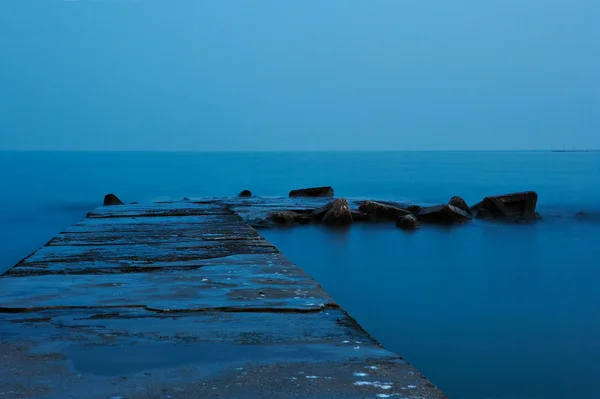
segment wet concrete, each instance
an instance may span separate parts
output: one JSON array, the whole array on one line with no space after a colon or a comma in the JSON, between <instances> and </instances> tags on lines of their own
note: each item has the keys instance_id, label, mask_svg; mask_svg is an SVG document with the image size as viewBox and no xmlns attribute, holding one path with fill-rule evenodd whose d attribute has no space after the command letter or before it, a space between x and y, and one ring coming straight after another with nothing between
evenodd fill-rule
<instances>
[{"instance_id":1,"label":"wet concrete","mask_svg":"<svg viewBox=\"0 0 600 399\"><path fill-rule=\"evenodd\" d=\"M218 199L172 203L103 207L96 210L0 277L0 398L208 398L217 397L272 398L444 398L442 393L400 357L382 348L306 274L287 259L245 222L279 206L289 208L292 202L281 203L249 199ZM293 200L302 209L315 209L323 200Z\"/></svg>"}]
</instances>

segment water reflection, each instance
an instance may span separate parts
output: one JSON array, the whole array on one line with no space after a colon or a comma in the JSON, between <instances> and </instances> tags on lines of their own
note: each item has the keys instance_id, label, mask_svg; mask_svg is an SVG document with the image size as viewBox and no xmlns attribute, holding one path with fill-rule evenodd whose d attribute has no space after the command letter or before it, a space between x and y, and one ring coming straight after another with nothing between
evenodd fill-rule
<instances>
[{"instance_id":1,"label":"water reflection","mask_svg":"<svg viewBox=\"0 0 600 399\"><path fill-rule=\"evenodd\" d=\"M462 226L445 228L426 226L411 234L388 225L357 225L343 232L311 226L289 229L264 230L260 232L308 273L317 279L337 301L386 347L404 356L453 398L480 399L485 397L502 398L557 398L593 395L600 348L597 338L600 334L600 291L594 286L600 275L597 265L600 249L595 243L596 227L569 219L558 219L534 224L510 225L476 222Z\"/></svg>"}]
</instances>

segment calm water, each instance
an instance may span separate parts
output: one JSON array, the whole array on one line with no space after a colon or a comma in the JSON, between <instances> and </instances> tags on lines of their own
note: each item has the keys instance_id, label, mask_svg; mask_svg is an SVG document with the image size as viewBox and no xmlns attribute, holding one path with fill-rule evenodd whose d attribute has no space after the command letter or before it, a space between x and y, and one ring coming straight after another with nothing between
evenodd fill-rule
<instances>
[{"instance_id":1,"label":"calm water","mask_svg":"<svg viewBox=\"0 0 600 399\"><path fill-rule=\"evenodd\" d=\"M91 153L22 153L0 152L0 171L3 205L0 209L0 271L7 269L62 229L83 218L86 212L100 204L106 192L115 192L125 201L147 201L188 197L234 195L246 187L258 195L285 195L292 188L311 185L332 184L338 196L407 200L423 204L446 202L452 195L461 195L471 204L486 195L530 189L539 191L539 210L546 219L533 225L503 225L478 222L454 228L427 227L410 234L385 225L356 225L346 232L326 230L312 226L293 229L262 231L265 236L316 279L381 343L404 356L453 398L482 399L598 397L595 384L600 370L600 244L600 153L437 153ZM582 221L574 218L576 211L584 211L587 216Z\"/></svg>"}]
</instances>

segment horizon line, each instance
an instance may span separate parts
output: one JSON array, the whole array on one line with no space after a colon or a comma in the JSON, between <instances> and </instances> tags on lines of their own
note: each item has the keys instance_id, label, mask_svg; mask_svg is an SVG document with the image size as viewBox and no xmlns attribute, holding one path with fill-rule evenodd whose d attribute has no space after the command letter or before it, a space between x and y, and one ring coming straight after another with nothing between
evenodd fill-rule
<instances>
[{"instance_id":1,"label":"horizon line","mask_svg":"<svg viewBox=\"0 0 600 399\"><path fill-rule=\"evenodd\" d=\"M200 149L196 150L174 150L152 149L0 149L0 152L79 152L86 153L95 152L143 152L166 153L255 153L259 152L268 153L282 153L280 152L293 153L324 152L362 152L366 153L385 152L477 152L551 152L555 149L392 149L394 150L384 149L355 150L349 149L317 149L295 150L286 149L264 150L257 149L241 150L232 149L228 150ZM586 148L586 150L593 151L599 151L594 148Z\"/></svg>"}]
</instances>

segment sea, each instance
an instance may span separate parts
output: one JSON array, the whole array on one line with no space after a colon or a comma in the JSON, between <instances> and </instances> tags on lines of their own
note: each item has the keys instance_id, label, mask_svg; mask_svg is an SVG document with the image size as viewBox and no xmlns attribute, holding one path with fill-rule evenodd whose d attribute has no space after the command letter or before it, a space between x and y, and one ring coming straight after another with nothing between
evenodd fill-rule
<instances>
[{"instance_id":1,"label":"sea","mask_svg":"<svg viewBox=\"0 0 600 399\"><path fill-rule=\"evenodd\" d=\"M600 365L600 153L504 152L5 152L0 152L0 272L5 271L101 203L105 193L116 193L125 203L213 196L233 196L245 188L260 196L286 196L290 189L321 185L333 185L337 197L403 201L424 205L444 203L457 194L473 205L485 196L533 189L539 193L538 210L544 219L534 223L510 224L476 221L456 227L426 226L415 232L400 231L391 224L357 224L346 230L310 226L259 231L316 280L381 344L404 357L453 399L540 399L599 398Z\"/></svg>"}]
</instances>

